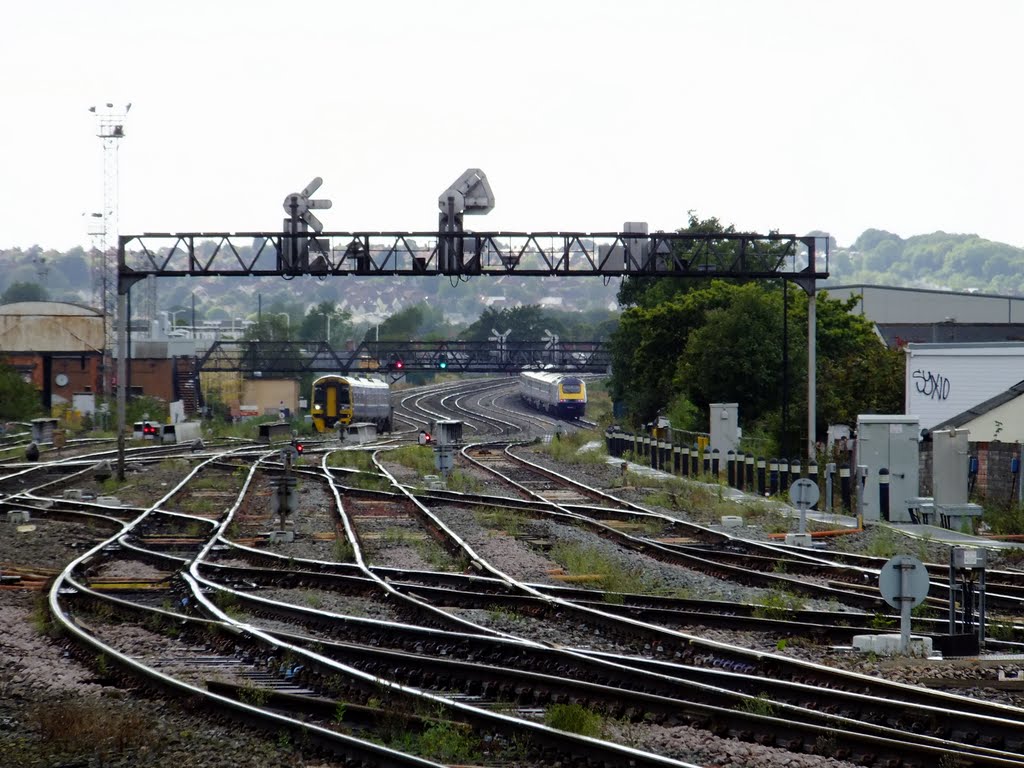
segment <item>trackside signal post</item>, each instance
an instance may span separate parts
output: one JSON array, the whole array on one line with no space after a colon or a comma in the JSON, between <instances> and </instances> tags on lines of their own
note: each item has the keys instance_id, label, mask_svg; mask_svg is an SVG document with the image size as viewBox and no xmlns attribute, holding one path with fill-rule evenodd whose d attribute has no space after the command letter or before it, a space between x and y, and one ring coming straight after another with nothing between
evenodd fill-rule
<instances>
[{"instance_id":1,"label":"trackside signal post","mask_svg":"<svg viewBox=\"0 0 1024 768\"><path fill-rule=\"evenodd\" d=\"M816 280L828 278L828 236L739 233L712 234L629 231L625 232L508 232L464 231L461 216L488 212L495 202L483 171L470 168L440 195L438 232L323 232L312 210L330 207L330 201L309 199L322 184L318 177L300 192L287 195L284 205L287 216L282 230L227 233L150 233L118 236L118 418L118 478L124 478L124 432L128 339L127 295L133 285L146 277L201 276L329 276L442 275L468 277L481 275L566 276L782 279L798 283L809 295L808 441L813 449L815 430L814 298Z\"/></svg>"},{"instance_id":2,"label":"trackside signal post","mask_svg":"<svg viewBox=\"0 0 1024 768\"><path fill-rule=\"evenodd\" d=\"M433 445L435 460L435 468L446 479L454 466L454 453L462 442L462 421L456 420L439 420L434 422L431 432L431 441Z\"/></svg>"}]
</instances>

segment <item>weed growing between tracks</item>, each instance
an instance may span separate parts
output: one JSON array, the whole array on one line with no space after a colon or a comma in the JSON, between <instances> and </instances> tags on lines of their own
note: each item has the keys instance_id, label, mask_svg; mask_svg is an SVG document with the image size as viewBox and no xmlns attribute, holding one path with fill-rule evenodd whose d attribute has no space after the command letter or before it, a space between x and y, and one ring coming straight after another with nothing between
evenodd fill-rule
<instances>
[{"instance_id":1,"label":"weed growing between tracks","mask_svg":"<svg viewBox=\"0 0 1024 768\"><path fill-rule=\"evenodd\" d=\"M472 494L479 493L482 487L482 483L477 478L462 471L456 468L451 471L446 479L446 483L448 490L461 493Z\"/></svg>"},{"instance_id":2,"label":"weed growing between tracks","mask_svg":"<svg viewBox=\"0 0 1024 768\"><path fill-rule=\"evenodd\" d=\"M387 453L387 458L392 461L415 471L421 476L434 473L434 462L433 449L427 446L412 445L401 447Z\"/></svg>"},{"instance_id":3,"label":"weed growing between tracks","mask_svg":"<svg viewBox=\"0 0 1024 768\"><path fill-rule=\"evenodd\" d=\"M775 620L783 620L789 617L791 612L802 609L804 605L803 601L796 596L783 590L773 589L769 594L759 600L757 606L753 612L753 617Z\"/></svg>"},{"instance_id":4,"label":"weed growing between tracks","mask_svg":"<svg viewBox=\"0 0 1024 768\"><path fill-rule=\"evenodd\" d=\"M495 507L485 507L474 510L474 517L479 524L494 531L504 532L513 537L521 535L524 525L528 520L527 516L515 510Z\"/></svg>"},{"instance_id":5,"label":"weed growing between tracks","mask_svg":"<svg viewBox=\"0 0 1024 768\"><path fill-rule=\"evenodd\" d=\"M554 704L545 713L545 725L562 731L595 738L600 736L604 729L604 722L602 716L576 703L570 704Z\"/></svg>"},{"instance_id":6,"label":"weed growing between tracks","mask_svg":"<svg viewBox=\"0 0 1024 768\"><path fill-rule=\"evenodd\" d=\"M49 608L47 596L48 590L43 590L36 595L31 616L31 620L34 627L40 635L56 639L62 636L62 626L57 622L53 621Z\"/></svg>"},{"instance_id":7,"label":"weed growing between tracks","mask_svg":"<svg viewBox=\"0 0 1024 768\"><path fill-rule=\"evenodd\" d=\"M775 712L775 708L769 696L766 692L761 692L758 696L745 699L738 703L735 708L740 711L763 716L774 716Z\"/></svg>"},{"instance_id":8,"label":"weed growing between tracks","mask_svg":"<svg viewBox=\"0 0 1024 768\"><path fill-rule=\"evenodd\" d=\"M366 451L340 451L329 454L327 466L349 470L340 480L341 484L352 488L387 491L392 489L392 485L389 479L380 473L373 461L372 454Z\"/></svg>"},{"instance_id":9,"label":"weed growing between tracks","mask_svg":"<svg viewBox=\"0 0 1024 768\"><path fill-rule=\"evenodd\" d=\"M348 541L340 537L335 540L332 551L336 561L344 563L349 563L354 562L354 556L355 554L353 545Z\"/></svg>"},{"instance_id":10,"label":"weed growing between tracks","mask_svg":"<svg viewBox=\"0 0 1024 768\"><path fill-rule=\"evenodd\" d=\"M601 589L609 593L639 593L648 592L654 587L640 567L626 567L598 549L570 542L562 542L554 545L548 555L570 574L576 576L594 576ZM607 594L605 599L611 602L622 599L620 594Z\"/></svg>"},{"instance_id":11,"label":"weed growing between tracks","mask_svg":"<svg viewBox=\"0 0 1024 768\"><path fill-rule=\"evenodd\" d=\"M570 464L605 464L607 455L604 449L603 439L594 431L580 430L554 438L548 443L539 447L541 451L557 461ZM600 440L600 447L586 450L581 450L586 443Z\"/></svg>"}]
</instances>

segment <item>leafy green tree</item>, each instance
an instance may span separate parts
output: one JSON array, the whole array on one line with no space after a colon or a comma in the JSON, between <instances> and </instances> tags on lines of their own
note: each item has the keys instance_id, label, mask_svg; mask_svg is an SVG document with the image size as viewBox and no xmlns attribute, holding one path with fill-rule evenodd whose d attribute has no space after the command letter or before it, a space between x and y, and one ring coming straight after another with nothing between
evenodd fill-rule
<instances>
[{"instance_id":1,"label":"leafy green tree","mask_svg":"<svg viewBox=\"0 0 1024 768\"><path fill-rule=\"evenodd\" d=\"M778 406L780 399L782 349L782 293L753 283L735 287L716 280L711 289L695 295L706 306L701 324L689 333L683 353L679 358L673 383L678 388L689 393L688 399L704 412L711 402L738 402L751 414L760 414Z\"/></svg>"},{"instance_id":2,"label":"leafy green tree","mask_svg":"<svg viewBox=\"0 0 1024 768\"><path fill-rule=\"evenodd\" d=\"M852 247L855 250L864 253L875 249L881 243L888 240L893 240L902 242L899 236L884 230L872 229L868 229L861 234L854 243Z\"/></svg>"},{"instance_id":3,"label":"leafy green tree","mask_svg":"<svg viewBox=\"0 0 1024 768\"><path fill-rule=\"evenodd\" d=\"M48 293L44 287L34 282L15 282L10 285L0 297L0 304L4 304L28 301L45 301L49 299Z\"/></svg>"},{"instance_id":4,"label":"leafy green tree","mask_svg":"<svg viewBox=\"0 0 1024 768\"><path fill-rule=\"evenodd\" d=\"M668 300L681 293L686 293L699 287L707 282L697 278L687 277L667 277L627 276L621 283L618 294L619 304L624 307L639 306L650 306ZM734 225L724 226L716 217L702 220L691 210L687 227L676 230L681 234L698 234L702 235L735 234ZM688 262L693 256L684 244L676 243L673 249L673 256ZM732 251L734 247L730 241L722 241L714 248L723 256Z\"/></svg>"},{"instance_id":5,"label":"leafy green tree","mask_svg":"<svg viewBox=\"0 0 1024 768\"><path fill-rule=\"evenodd\" d=\"M43 410L40 394L33 385L25 381L15 368L0 360L0 421L24 421L41 415Z\"/></svg>"},{"instance_id":6,"label":"leafy green tree","mask_svg":"<svg viewBox=\"0 0 1024 768\"><path fill-rule=\"evenodd\" d=\"M428 326L429 308L425 303L420 303L402 310L392 315L376 326L369 328L364 337L364 342L383 341L402 341L419 340L423 338L423 329Z\"/></svg>"},{"instance_id":7,"label":"leafy green tree","mask_svg":"<svg viewBox=\"0 0 1024 768\"><path fill-rule=\"evenodd\" d=\"M902 241L897 239L884 240L880 243L866 255L864 263L866 268L878 271L885 271L890 269L901 259L903 251Z\"/></svg>"},{"instance_id":8,"label":"leafy green tree","mask_svg":"<svg viewBox=\"0 0 1024 768\"><path fill-rule=\"evenodd\" d=\"M333 346L353 337L354 331L351 312L339 309L334 301L327 300L321 302L314 307L310 308L303 318L296 337L303 340L316 341L326 340Z\"/></svg>"},{"instance_id":9,"label":"leafy green tree","mask_svg":"<svg viewBox=\"0 0 1024 768\"><path fill-rule=\"evenodd\" d=\"M509 341L541 341L547 331L567 339L565 324L558 314L544 309L537 304L498 309L491 307L485 308L480 317L460 334L459 338L472 341L485 341L491 336L494 329L500 332L510 331Z\"/></svg>"}]
</instances>

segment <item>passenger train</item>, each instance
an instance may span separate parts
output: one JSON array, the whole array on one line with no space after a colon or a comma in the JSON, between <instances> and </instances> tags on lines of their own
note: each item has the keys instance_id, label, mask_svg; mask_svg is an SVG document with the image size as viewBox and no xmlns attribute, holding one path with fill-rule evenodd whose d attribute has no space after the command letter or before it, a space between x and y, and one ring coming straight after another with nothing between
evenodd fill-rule
<instances>
[{"instance_id":1,"label":"passenger train","mask_svg":"<svg viewBox=\"0 0 1024 768\"><path fill-rule=\"evenodd\" d=\"M532 407L562 418L577 419L583 417L587 401L586 384L580 377L551 372L525 371L520 374L520 393L523 400Z\"/></svg>"},{"instance_id":2,"label":"passenger train","mask_svg":"<svg viewBox=\"0 0 1024 768\"><path fill-rule=\"evenodd\" d=\"M314 426L318 432L332 431L355 422L369 422L376 425L378 432L390 432L392 428L393 410L390 401L390 388L387 382L378 379L333 374L318 377L312 384L311 413Z\"/></svg>"}]
</instances>

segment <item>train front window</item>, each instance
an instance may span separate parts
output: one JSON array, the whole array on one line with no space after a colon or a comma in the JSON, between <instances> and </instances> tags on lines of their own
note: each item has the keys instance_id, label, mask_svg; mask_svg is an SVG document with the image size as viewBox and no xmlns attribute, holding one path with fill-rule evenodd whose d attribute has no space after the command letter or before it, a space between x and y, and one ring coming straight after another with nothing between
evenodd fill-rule
<instances>
[{"instance_id":1,"label":"train front window","mask_svg":"<svg viewBox=\"0 0 1024 768\"><path fill-rule=\"evenodd\" d=\"M315 385L313 392L313 401L312 405L314 411L319 411L323 409L326 403L326 387L323 385Z\"/></svg>"},{"instance_id":2,"label":"train front window","mask_svg":"<svg viewBox=\"0 0 1024 768\"><path fill-rule=\"evenodd\" d=\"M351 399L350 388L348 384L339 384L337 387L337 400L339 409L343 407L347 408L351 407Z\"/></svg>"},{"instance_id":3,"label":"train front window","mask_svg":"<svg viewBox=\"0 0 1024 768\"><path fill-rule=\"evenodd\" d=\"M582 381L577 378L567 378L562 380L562 391L566 394L579 394L582 390Z\"/></svg>"}]
</instances>

